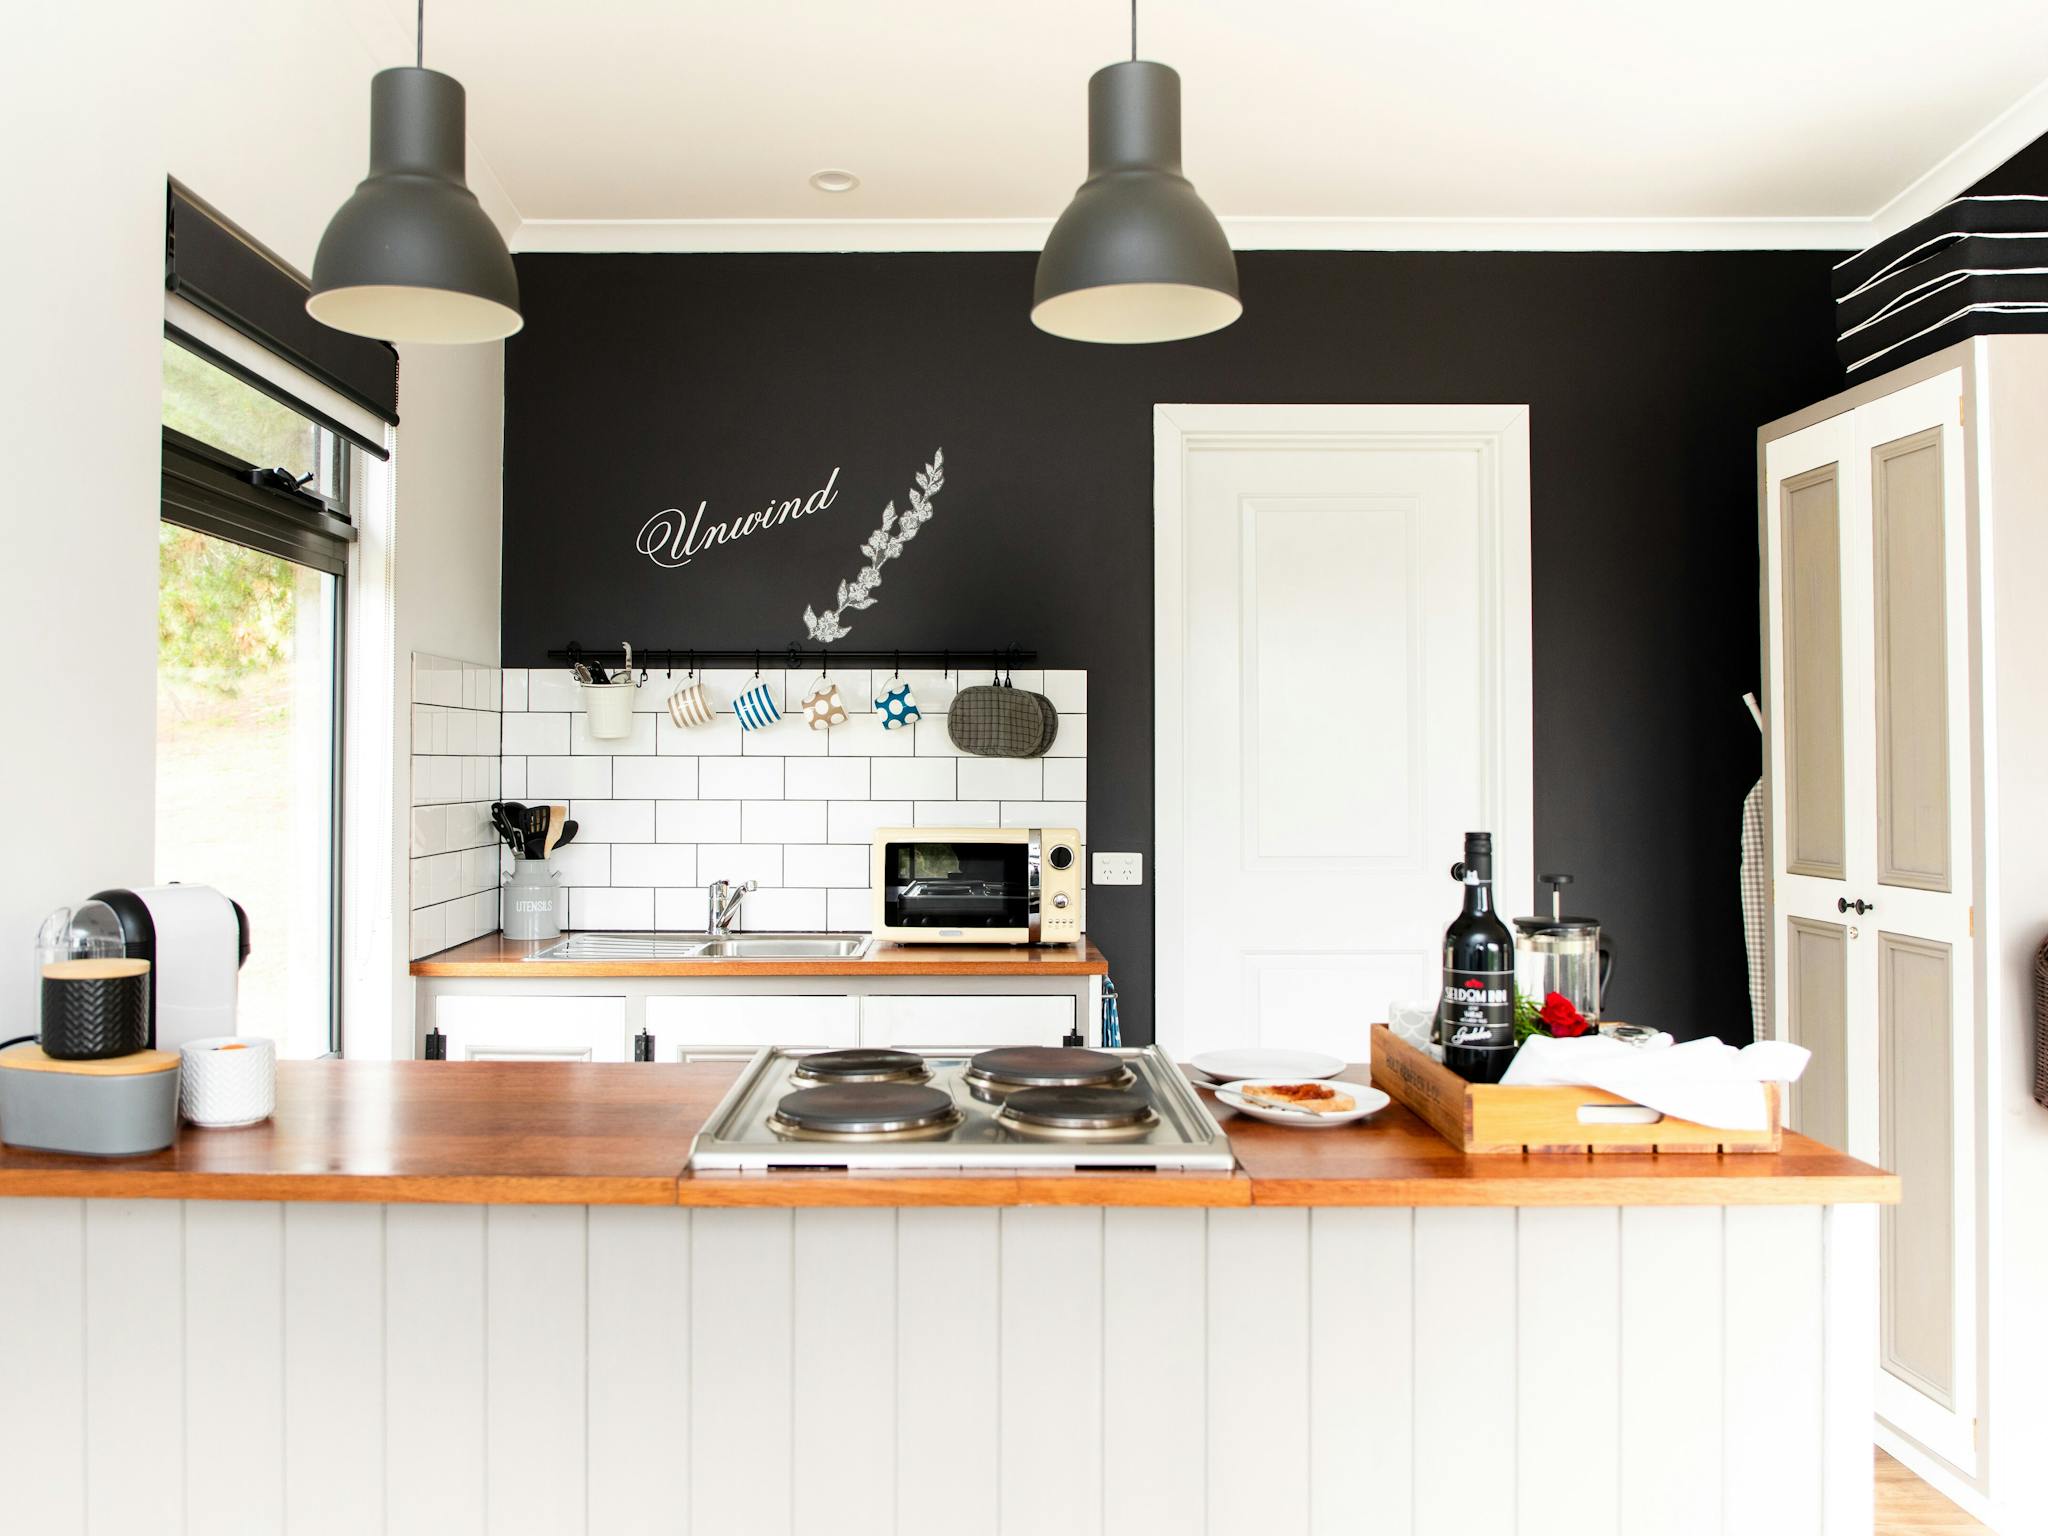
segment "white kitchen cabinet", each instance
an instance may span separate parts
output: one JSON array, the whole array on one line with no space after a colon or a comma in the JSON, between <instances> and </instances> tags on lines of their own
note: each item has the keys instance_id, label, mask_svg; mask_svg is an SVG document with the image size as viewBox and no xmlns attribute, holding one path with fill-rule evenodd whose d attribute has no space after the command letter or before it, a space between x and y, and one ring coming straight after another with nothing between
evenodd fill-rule
<instances>
[{"instance_id":1,"label":"white kitchen cabinet","mask_svg":"<svg viewBox=\"0 0 2048 1536\"><path fill-rule=\"evenodd\" d=\"M849 995L673 996L650 996L645 1002L645 1029L652 1038L653 1059L660 1062L744 1059L765 1045L805 1048L854 1046L860 1042L859 999Z\"/></svg>"},{"instance_id":2,"label":"white kitchen cabinet","mask_svg":"<svg viewBox=\"0 0 2048 1536\"><path fill-rule=\"evenodd\" d=\"M2048 1484L2026 1468L2048 1430L2048 1408L2034 1389L2048 1361L2032 1312L2048 1249L2039 1211L2048 1183L2048 1111L2032 1101L2032 966L2048 907L2048 824L2039 813L2048 728L2041 681L2048 617L2038 586L2047 563L2048 337L1998 336L1964 342L1762 429L1759 449L1770 905L1769 1013L1774 1031L1815 1051L1791 1104L1794 1126L1901 1174L1904 1198L1882 1215L1880 1313L1873 1339L1880 1444L1999 1531L2048 1530Z\"/></svg>"},{"instance_id":3,"label":"white kitchen cabinet","mask_svg":"<svg viewBox=\"0 0 2048 1536\"><path fill-rule=\"evenodd\" d=\"M437 998L433 1021L445 1037L447 1060L538 1060L616 1062L629 1060L625 1001L624 997L529 997L498 995L456 995Z\"/></svg>"},{"instance_id":4,"label":"white kitchen cabinet","mask_svg":"<svg viewBox=\"0 0 2048 1536\"><path fill-rule=\"evenodd\" d=\"M875 995L864 998L859 1039L863 1046L919 1049L982 1048L1006 1045L1059 1045L1075 1026L1077 1003L1073 996L1000 996L980 994L948 995Z\"/></svg>"}]
</instances>

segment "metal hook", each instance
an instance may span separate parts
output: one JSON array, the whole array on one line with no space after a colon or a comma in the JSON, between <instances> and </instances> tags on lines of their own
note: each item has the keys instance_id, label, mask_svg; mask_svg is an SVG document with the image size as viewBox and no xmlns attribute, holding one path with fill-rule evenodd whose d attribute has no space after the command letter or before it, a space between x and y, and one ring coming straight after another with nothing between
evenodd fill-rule
<instances>
[{"instance_id":1,"label":"metal hook","mask_svg":"<svg viewBox=\"0 0 2048 1536\"><path fill-rule=\"evenodd\" d=\"M943 661L942 681L950 681L950 650L948 649L942 653Z\"/></svg>"},{"instance_id":2,"label":"metal hook","mask_svg":"<svg viewBox=\"0 0 2048 1536\"><path fill-rule=\"evenodd\" d=\"M757 681L760 675L761 655L760 649L756 648L754 655L754 677Z\"/></svg>"},{"instance_id":3,"label":"metal hook","mask_svg":"<svg viewBox=\"0 0 2048 1536\"><path fill-rule=\"evenodd\" d=\"M901 673L901 664L900 662L901 654L900 648L895 651L894 664L894 676L899 680Z\"/></svg>"},{"instance_id":4,"label":"metal hook","mask_svg":"<svg viewBox=\"0 0 2048 1536\"><path fill-rule=\"evenodd\" d=\"M689 661L688 678L694 681L696 669L696 661L694 649L693 647L689 654Z\"/></svg>"}]
</instances>

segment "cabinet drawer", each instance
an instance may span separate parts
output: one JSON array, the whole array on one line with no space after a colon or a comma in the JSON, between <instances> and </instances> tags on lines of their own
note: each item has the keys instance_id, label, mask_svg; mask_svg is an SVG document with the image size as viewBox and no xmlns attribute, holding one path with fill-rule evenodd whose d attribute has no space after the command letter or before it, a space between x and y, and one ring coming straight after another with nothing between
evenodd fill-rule
<instances>
[{"instance_id":1,"label":"cabinet drawer","mask_svg":"<svg viewBox=\"0 0 2048 1536\"><path fill-rule=\"evenodd\" d=\"M965 994L871 996L864 1000L860 1043L866 1046L935 1049L1008 1045L1059 1045L1075 1025L1077 1000L1069 996L1004 996Z\"/></svg>"},{"instance_id":2,"label":"cabinet drawer","mask_svg":"<svg viewBox=\"0 0 2048 1536\"><path fill-rule=\"evenodd\" d=\"M629 1060L626 1036L626 1000L622 997L579 997L449 996L436 999L435 1023L445 1036L448 1060L568 1060L615 1062Z\"/></svg>"},{"instance_id":3,"label":"cabinet drawer","mask_svg":"<svg viewBox=\"0 0 2048 1536\"><path fill-rule=\"evenodd\" d=\"M858 1000L850 996L669 997L650 997L645 1004L645 1026L654 1038L657 1061L680 1060L679 1052L687 1048L711 1046L737 1048L771 1045L834 1047L854 1046L859 1040Z\"/></svg>"}]
</instances>

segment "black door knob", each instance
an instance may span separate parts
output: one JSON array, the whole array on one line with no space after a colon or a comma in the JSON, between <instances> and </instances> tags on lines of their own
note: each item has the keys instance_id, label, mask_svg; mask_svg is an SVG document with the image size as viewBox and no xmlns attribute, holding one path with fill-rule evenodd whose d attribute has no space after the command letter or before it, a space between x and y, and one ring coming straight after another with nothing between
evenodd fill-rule
<instances>
[{"instance_id":1,"label":"black door knob","mask_svg":"<svg viewBox=\"0 0 2048 1536\"><path fill-rule=\"evenodd\" d=\"M1853 910L1859 916L1875 910L1875 904L1858 899L1853 902L1846 898L1838 898L1838 912L1847 913Z\"/></svg>"}]
</instances>

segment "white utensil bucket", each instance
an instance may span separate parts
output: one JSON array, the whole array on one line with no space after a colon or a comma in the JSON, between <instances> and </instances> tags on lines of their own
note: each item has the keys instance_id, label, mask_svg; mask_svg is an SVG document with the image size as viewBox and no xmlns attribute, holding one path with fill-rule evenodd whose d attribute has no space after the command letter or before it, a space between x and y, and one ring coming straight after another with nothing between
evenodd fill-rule
<instances>
[{"instance_id":1,"label":"white utensil bucket","mask_svg":"<svg viewBox=\"0 0 2048 1536\"><path fill-rule=\"evenodd\" d=\"M638 687L631 680L601 685L581 684L589 730L593 738L602 740L621 739L630 736Z\"/></svg>"}]
</instances>

